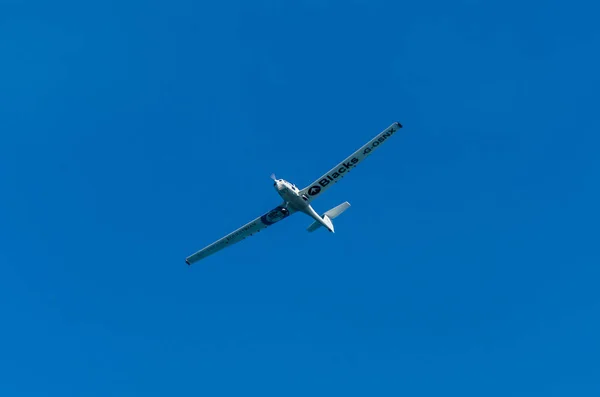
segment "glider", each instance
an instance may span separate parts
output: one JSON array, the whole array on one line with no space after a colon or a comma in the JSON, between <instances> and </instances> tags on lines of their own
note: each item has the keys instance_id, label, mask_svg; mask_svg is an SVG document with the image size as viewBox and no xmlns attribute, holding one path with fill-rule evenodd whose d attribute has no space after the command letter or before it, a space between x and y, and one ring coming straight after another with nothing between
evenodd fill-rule
<instances>
[{"instance_id":1,"label":"glider","mask_svg":"<svg viewBox=\"0 0 600 397\"><path fill-rule=\"evenodd\" d=\"M293 184L285 180L276 178L274 174L270 175L274 182L274 186L278 193L283 199L283 203L265 214L201 250L186 258L186 263L190 265L240 241L284 219L297 212L302 212L316 220L307 228L310 233L323 226L333 234L334 228L332 221L350 207L349 203L345 202L320 215L310 205L313 200L344 177L375 150L384 143L402 127L401 123L395 122L347 158L304 189L300 190Z\"/></svg>"}]
</instances>

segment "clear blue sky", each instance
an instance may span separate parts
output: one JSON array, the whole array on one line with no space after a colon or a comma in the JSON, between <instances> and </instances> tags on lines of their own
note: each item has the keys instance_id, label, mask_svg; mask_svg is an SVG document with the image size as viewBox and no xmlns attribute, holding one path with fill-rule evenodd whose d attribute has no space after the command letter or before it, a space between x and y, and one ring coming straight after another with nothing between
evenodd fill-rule
<instances>
[{"instance_id":1,"label":"clear blue sky","mask_svg":"<svg viewBox=\"0 0 600 397\"><path fill-rule=\"evenodd\" d=\"M600 10L592 1L306 1L32 1L0 0L0 396L313 396L600 396L599 126ZM305 232L312 220L299 214L188 269L183 258L280 203L269 173L305 186L397 119L406 127L347 178L313 203L321 212L348 199L353 207L336 220L336 234Z\"/></svg>"}]
</instances>

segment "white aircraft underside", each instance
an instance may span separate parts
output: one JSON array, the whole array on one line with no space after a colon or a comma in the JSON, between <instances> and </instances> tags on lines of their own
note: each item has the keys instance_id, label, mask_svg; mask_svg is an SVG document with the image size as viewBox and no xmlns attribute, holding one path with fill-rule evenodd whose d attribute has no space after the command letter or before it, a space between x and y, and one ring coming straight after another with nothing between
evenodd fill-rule
<instances>
[{"instance_id":1,"label":"white aircraft underside","mask_svg":"<svg viewBox=\"0 0 600 397\"><path fill-rule=\"evenodd\" d=\"M334 229L332 221L351 205L346 202L326 212L321 216L314 210L310 204L312 200L319 196L326 190L340 180L403 126L399 123L395 122L335 167L307 187L301 190L291 183L282 179L277 179L272 175L275 189L284 200L282 204L270 211L210 245L186 258L186 263L190 265L246 238L286 218L296 212L302 212L316 220L306 229L310 232L322 227L333 233Z\"/></svg>"}]
</instances>

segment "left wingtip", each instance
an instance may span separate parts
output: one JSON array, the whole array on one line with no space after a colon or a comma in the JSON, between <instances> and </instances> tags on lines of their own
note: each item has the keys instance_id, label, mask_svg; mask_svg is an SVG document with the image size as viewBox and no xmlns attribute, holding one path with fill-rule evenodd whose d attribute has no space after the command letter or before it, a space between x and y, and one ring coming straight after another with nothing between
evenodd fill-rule
<instances>
[{"instance_id":1,"label":"left wingtip","mask_svg":"<svg viewBox=\"0 0 600 397\"><path fill-rule=\"evenodd\" d=\"M403 126L400 122L396 121L396 125L400 128L403 128Z\"/></svg>"},{"instance_id":2,"label":"left wingtip","mask_svg":"<svg viewBox=\"0 0 600 397\"><path fill-rule=\"evenodd\" d=\"M187 258L185 261L188 266L192 265L191 264Z\"/></svg>"}]
</instances>

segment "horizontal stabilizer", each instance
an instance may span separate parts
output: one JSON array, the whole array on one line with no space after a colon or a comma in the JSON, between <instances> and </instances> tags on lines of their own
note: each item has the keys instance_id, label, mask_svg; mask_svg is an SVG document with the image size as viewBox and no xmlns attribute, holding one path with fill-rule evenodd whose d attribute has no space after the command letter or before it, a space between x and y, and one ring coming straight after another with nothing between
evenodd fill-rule
<instances>
[{"instance_id":1,"label":"horizontal stabilizer","mask_svg":"<svg viewBox=\"0 0 600 397\"><path fill-rule=\"evenodd\" d=\"M345 202L341 204L332 209L328 210L324 215L328 216L331 219L335 219L350 207L350 203L349 202Z\"/></svg>"},{"instance_id":2,"label":"horizontal stabilizer","mask_svg":"<svg viewBox=\"0 0 600 397\"><path fill-rule=\"evenodd\" d=\"M331 220L336 218L340 215L350 207L350 202L345 202L329 210L322 215L323 218ZM316 221L310 225L306 230L310 232L313 232L323 225Z\"/></svg>"}]
</instances>

